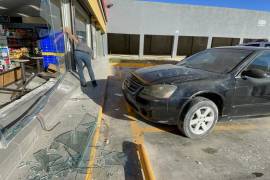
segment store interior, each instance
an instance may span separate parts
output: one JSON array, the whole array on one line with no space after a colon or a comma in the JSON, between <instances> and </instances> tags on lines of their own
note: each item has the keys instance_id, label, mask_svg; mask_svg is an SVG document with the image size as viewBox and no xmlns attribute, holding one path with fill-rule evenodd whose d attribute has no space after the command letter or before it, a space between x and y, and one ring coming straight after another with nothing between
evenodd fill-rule
<instances>
[{"instance_id":1,"label":"store interior","mask_svg":"<svg viewBox=\"0 0 270 180\"><path fill-rule=\"evenodd\" d=\"M11 102L20 98L29 92L39 87L50 79L53 78L59 78L64 71L64 54L65 50L64 39L64 35L62 30L61 7L59 2L55 0L32 0L22 1L7 0L1 1L0 10L0 108L5 106Z\"/></svg>"}]
</instances>

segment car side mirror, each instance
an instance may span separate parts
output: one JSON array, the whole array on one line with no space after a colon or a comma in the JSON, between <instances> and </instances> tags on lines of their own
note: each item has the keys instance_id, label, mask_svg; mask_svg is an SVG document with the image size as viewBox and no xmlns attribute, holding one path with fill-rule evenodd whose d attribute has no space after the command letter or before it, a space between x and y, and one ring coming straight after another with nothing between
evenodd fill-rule
<instances>
[{"instance_id":1,"label":"car side mirror","mask_svg":"<svg viewBox=\"0 0 270 180\"><path fill-rule=\"evenodd\" d=\"M242 72L242 76L245 76L255 78L264 78L268 77L267 73L265 71L258 69L250 69Z\"/></svg>"}]
</instances>

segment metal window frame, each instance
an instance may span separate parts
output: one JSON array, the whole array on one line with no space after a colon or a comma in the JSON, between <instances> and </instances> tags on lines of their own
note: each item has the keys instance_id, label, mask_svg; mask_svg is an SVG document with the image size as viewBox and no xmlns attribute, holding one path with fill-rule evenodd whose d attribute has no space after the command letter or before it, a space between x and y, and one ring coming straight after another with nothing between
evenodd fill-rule
<instances>
[{"instance_id":1,"label":"metal window frame","mask_svg":"<svg viewBox=\"0 0 270 180\"><path fill-rule=\"evenodd\" d=\"M75 22L76 14L78 14L83 17L86 21L86 33L87 45L90 47L92 47L92 40L90 24L91 24L91 16L86 9L84 9L81 3L76 0L72 0L72 11L73 21L72 19L73 27L73 32L75 32Z\"/></svg>"}]
</instances>

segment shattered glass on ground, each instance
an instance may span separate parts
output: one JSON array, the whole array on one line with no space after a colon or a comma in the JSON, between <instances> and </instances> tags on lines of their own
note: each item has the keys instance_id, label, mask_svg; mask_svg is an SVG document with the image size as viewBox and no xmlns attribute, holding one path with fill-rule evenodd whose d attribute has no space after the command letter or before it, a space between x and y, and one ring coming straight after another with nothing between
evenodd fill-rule
<instances>
[{"instance_id":1,"label":"shattered glass on ground","mask_svg":"<svg viewBox=\"0 0 270 180\"><path fill-rule=\"evenodd\" d=\"M127 160L126 155L122 152L111 152L100 148L101 152L100 156L96 157L96 162L93 167L88 167L89 161L89 148L91 148L92 138L96 125L96 118L87 113L84 116L82 120L74 130L68 131L61 134L54 138L53 142L46 148L39 150L33 154L34 161L29 161L21 162L19 168L27 168L27 173L26 177L22 177L22 179L33 180L43 180L62 179L66 177L71 173L80 174L86 174L90 168L103 168L112 166L116 165L120 165L124 166Z\"/></svg>"}]
</instances>

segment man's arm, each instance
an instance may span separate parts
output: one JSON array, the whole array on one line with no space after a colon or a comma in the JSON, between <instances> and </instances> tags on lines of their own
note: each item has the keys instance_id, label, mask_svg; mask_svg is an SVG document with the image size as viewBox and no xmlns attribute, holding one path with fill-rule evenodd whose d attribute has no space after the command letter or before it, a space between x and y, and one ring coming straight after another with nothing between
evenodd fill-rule
<instances>
[{"instance_id":1,"label":"man's arm","mask_svg":"<svg viewBox=\"0 0 270 180\"><path fill-rule=\"evenodd\" d=\"M65 27L64 30L65 33L67 33L68 37L72 42L73 40L75 44L78 44L79 42L78 38L72 34L70 29L67 27Z\"/></svg>"}]
</instances>

